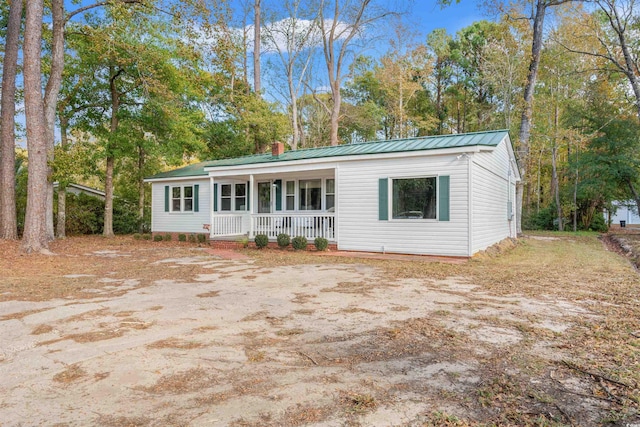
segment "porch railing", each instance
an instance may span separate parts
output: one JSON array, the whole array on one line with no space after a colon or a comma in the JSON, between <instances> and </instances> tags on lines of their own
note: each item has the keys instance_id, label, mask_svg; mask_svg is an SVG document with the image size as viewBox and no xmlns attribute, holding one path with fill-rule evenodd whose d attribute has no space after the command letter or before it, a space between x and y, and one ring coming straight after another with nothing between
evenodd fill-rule
<instances>
[{"instance_id":1,"label":"porch railing","mask_svg":"<svg viewBox=\"0 0 640 427\"><path fill-rule=\"evenodd\" d=\"M323 237L329 240L335 240L335 214L331 213L325 213L321 214L256 214L251 216L253 234L265 234L271 239L275 239L279 234L284 233L292 237L303 236L311 241L317 237Z\"/></svg>"},{"instance_id":2,"label":"porch railing","mask_svg":"<svg viewBox=\"0 0 640 427\"><path fill-rule=\"evenodd\" d=\"M243 217L240 215L214 215L212 219L211 229L210 232L212 237L225 236L237 236L246 233L242 226L243 224Z\"/></svg>"}]
</instances>

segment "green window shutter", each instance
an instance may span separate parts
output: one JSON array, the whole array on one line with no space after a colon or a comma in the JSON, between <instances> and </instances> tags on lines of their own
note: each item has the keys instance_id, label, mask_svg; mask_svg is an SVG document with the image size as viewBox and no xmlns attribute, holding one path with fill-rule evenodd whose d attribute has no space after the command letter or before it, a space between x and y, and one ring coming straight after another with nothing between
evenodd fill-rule
<instances>
[{"instance_id":1,"label":"green window shutter","mask_svg":"<svg viewBox=\"0 0 640 427\"><path fill-rule=\"evenodd\" d=\"M275 192L275 198L276 196L275 205L275 210L277 211L281 211L282 209L282 180L279 179L274 181L276 187Z\"/></svg>"},{"instance_id":2,"label":"green window shutter","mask_svg":"<svg viewBox=\"0 0 640 427\"><path fill-rule=\"evenodd\" d=\"M388 209L388 178L379 178L379 220L389 220Z\"/></svg>"},{"instance_id":3,"label":"green window shutter","mask_svg":"<svg viewBox=\"0 0 640 427\"><path fill-rule=\"evenodd\" d=\"M250 210L251 192L250 181L247 181L246 188L246 194L247 200L246 205L247 211L251 211Z\"/></svg>"},{"instance_id":4,"label":"green window shutter","mask_svg":"<svg viewBox=\"0 0 640 427\"><path fill-rule=\"evenodd\" d=\"M194 187L193 191L194 205L193 210L194 208L194 212L199 212L199 186L197 183Z\"/></svg>"},{"instance_id":5,"label":"green window shutter","mask_svg":"<svg viewBox=\"0 0 640 427\"><path fill-rule=\"evenodd\" d=\"M450 221L450 176L439 176L439 192L438 196L439 214L439 221Z\"/></svg>"},{"instance_id":6,"label":"green window shutter","mask_svg":"<svg viewBox=\"0 0 640 427\"><path fill-rule=\"evenodd\" d=\"M213 188L213 210L214 212L218 211L218 184L216 183L214 183Z\"/></svg>"},{"instance_id":7,"label":"green window shutter","mask_svg":"<svg viewBox=\"0 0 640 427\"><path fill-rule=\"evenodd\" d=\"M169 212L170 200L170 188L169 186L165 186L165 192L164 190L165 195L164 204L164 210L165 212Z\"/></svg>"}]
</instances>

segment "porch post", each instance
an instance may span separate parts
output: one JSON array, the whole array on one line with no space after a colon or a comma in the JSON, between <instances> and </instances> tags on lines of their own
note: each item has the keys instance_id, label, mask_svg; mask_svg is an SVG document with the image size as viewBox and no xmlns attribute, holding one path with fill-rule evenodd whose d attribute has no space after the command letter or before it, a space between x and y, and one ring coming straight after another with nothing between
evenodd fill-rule
<instances>
[{"instance_id":1,"label":"porch post","mask_svg":"<svg viewBox=\"0 0 640 427\"><path fill-rule=\"evenodd\" d=\"M250 222L249 233L249 238L254 238L254 216L253 216L257 203L254 198L255 191L254 190L254 175L250 173L249 178L249 182L248 197L254 200L248 201L249 205L249 213L250 217L249 218Z\"/></svg>"},{"instance_id":2,"label":"porch post","mask_svg":"<svg viewBox=\"0 0 640 427\"><path fill-rule=\"evenodd\" d=\"M214 211L214 206L215 202L214 197L215 197L214 192L214 180L213 176L210 175L210 187L209 191L210 197L209 218L210 216L209 227L209 238L211 238L213 234L213 228L214 221L213 223L214 217L213 219Z\"/></svg>"}]
</instances>

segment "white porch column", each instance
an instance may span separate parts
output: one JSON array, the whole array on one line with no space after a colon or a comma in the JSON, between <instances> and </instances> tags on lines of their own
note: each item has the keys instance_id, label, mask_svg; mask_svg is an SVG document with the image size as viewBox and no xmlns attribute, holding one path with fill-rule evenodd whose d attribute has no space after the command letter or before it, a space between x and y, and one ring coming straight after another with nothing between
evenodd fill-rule
<instances>
[{"instance_id":1,"label":"white porch column","mask_svg":"<svg viewBox=\"0 0 640 427\"><path fill-rule=\"evenodd\" d=\"M210 182L210 187L209 191L210 197L209 218L210 216L209 227L209 234L210 238L211 238L213 234L213 230L214 218L213 219L214 211L214 206L215 202L214 197L214 180L213 176L209 176Z\"/></svg>"},{"instance_id":2,"label":"white porch column","mask_svg":"<svg viewBox=\"0 0 640 427\"><path fill-rule=\"evenodd\" d=\"M249 238L252 238L254 235L254 223L253 219L254 219L253 215L255 211L255 206L257 202L257 198L254 195L254 175L250 173L249 178L249 184L248 195L250 198L249 206L250 206L249 212L250 218L249 216L250 223L249 234Z\"/></svg>"}]
</instances>

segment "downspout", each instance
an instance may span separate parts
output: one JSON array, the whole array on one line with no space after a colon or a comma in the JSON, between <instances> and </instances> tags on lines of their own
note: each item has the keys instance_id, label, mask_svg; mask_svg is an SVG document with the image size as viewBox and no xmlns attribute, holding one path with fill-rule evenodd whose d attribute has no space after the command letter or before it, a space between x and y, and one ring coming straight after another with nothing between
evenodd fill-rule
<instances>
[{"instance_id":1,"label":"downspout","mask_svg":"<svg viewBox=\"0 0 640 427\"><path fill-rule=\"evenodd\" d=\"M209 239L213 238L214 228L214 207L215 203L214 196L215 198L214 189L214 180L213 176L210 175L209 180L210 178L210 187L209 192L210 196L210 200L209 217L210 217L209 224Z\"/></svg>"},{"instance_id":2,"label":"downspout","mask_svg":"<svg viewBox=\"0 0 640 427\"><path fill-rule=\"evenodd\" d=\"M250 207L249 212L250 227L249 228L249 237L250 239L254 237L254 213L255 207L257 203L258 198L254 198L254 194L257 192L254 192L254 175L250 173L249 178L249 183L248 196L251 200L249 202Z\"/></svg>"},{"instance_id":3,"label":"downspout","mask_svg":"<svg viewBox=\"0 0 640 427\"><path fill-rule=\"evenodd\" d=\"M340 208L339 185L339 164L336 164L334 171L334 207L335 205L334 214L334 237L338 250L340 250L339 229L340 231Z\"/></svg>"},{"instance_id":4,"label":"downspout","mask_svg":"<svg viewBox=\"0 0 640 427\"><path fill-rule=\"evenodd\" d=\"M473 185L473 168L472 155L467 154L467 170L468 192L468 256L471 257L473 256L473 193L472 189Z\"/></svg>"},{"instance_id":5,"label":"downspout","mask_svg":"<svg viewBox=\"0 0 640 427\"><path fill-rule=\"evenodd\" d=\"M513 217L514 219L513 210L512 196L511 181L511 166L508 162L508 181L507 196L508 206L510 209L508 215L509 237L512 238L513 236Z\"/></svg>"}]
</instances>

